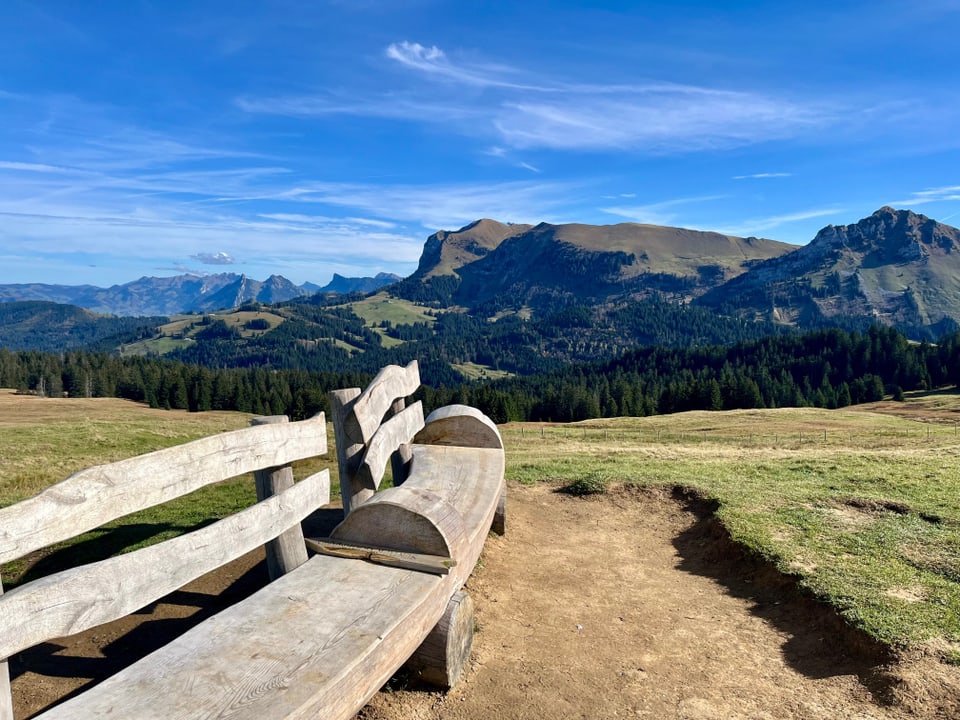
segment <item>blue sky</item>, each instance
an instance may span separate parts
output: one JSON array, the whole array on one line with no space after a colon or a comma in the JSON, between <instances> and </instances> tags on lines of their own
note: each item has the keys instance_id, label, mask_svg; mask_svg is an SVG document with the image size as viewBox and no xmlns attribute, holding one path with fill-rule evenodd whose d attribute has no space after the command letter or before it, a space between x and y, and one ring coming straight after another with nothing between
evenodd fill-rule
<instances>
[{"instance_id":1,"label":"blue sky","mask_svg":"<svg viewBox=\"0 0 960 720\"><path fill-rule=\"evenodd\" d=\"M656 223L806 243L826 224L850 224L888 203L948 222L960 213L960 65L956 57L960 4L952 0L844 2L478 2L467 0L190 1L162 0L4 0L0 5L0 281L109 285L148 275L239 271L261 280L272 274L324 284L334 271L350 276L412 272L427 234L487 217L513 222Z\"/></svg>"}]
</instances>

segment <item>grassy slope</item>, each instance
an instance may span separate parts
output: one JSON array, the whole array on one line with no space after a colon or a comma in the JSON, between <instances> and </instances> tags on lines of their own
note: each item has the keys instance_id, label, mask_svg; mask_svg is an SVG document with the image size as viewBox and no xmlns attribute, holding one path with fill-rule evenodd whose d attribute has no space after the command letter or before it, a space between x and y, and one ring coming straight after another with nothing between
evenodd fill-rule
<instances>
[{"instance_id":1,"label":"grassy slope","mask_svg":"<svg viewBox=\"0 0 960 720\"><path fill-rule=\"evenodd\" d=\"M935 425L883 414L805 409L716 413L697 412L665 417L600 421L560 427L507 426L503 429L508 451L508 477L525 482L548 480L567 483L602 473L615 481L694 488L719 502L718 515L736 541L772 561L817 596L835 605L851 623L891 645L931 641L949 660L960 659L960 474L956 469L960 455L960 438L953 423Z\"/></svg>"}]
</instances>

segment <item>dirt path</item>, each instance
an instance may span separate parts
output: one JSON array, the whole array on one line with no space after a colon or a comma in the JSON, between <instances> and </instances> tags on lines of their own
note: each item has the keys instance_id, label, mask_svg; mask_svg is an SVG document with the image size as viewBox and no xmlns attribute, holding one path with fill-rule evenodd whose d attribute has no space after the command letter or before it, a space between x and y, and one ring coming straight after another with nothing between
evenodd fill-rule
<instances>
[{"instance_id":1,"label":"dirt path","mask_svg":"<svg viewBox=\"0 0 960 720\"><path fill-rule=\"evenodd\" d=\"M472 665L461 684L446 696L422 691L381 692L360 716L366 720L526 718L845 718L849 720L960 716L957 694L940 683L956 683L953 670L927 660L891 667L884 651L843 630L832 614L798 594L773 572L737 558L714 521L688 511L670 494L621 489L605 497L576 499L541 486L510 488L507 537L489 537L482 567L468 584L477 604L478 623Z\"/></svg>"},{"instance_id":2,"label":"dirt path","mask_svg":"<svg viewBox=\"0 0 960 720\"><path fill-rule=\"evenodd\" d=\"M489 537L482 562L467 586L476 600L478 625L472 663L460 685L447 695L418 689L382 691L360 715L361 720L603 719L616 717L670 719L819 719L960 718L960 671L924 657L899 663L843 627L827 609L798 595L791 583L762 565L743 559L702 504L661 492L622 487L603 497L573 498L545 486L510 486L507 537ZM16 717L25 717L136 660L218 609L251 593L266 580L262 551L245 557L121 621L70 638L43 644L11 659ZM327 510L317 527L335 523L340 512Z\"/></svg>"}]
</instances>

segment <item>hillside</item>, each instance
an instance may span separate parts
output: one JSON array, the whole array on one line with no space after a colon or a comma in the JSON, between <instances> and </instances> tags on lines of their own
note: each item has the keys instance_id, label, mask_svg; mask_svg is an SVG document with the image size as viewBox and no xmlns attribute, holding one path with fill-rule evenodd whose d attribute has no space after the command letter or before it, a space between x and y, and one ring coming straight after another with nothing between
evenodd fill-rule
<instances>
[{"instance_id":1,"label":"hillside","mask_svg":"<svg viewBox=\"0 0 960 720\"><path fill-rule=\"evenodd\" d=\"M166 319L159 317L123 318L98 314L85 309L69 305L37 301L0 303L0 348L11 350L36 350L50 352L93 347L108 338L127 338L152 335L154 327Z\"/></svg>"},{"instance_id":2,"label":"hillside","mask_svg":"<svg viewBox=\"0 0 960 720\"><path fill-rule=\"evenodd\" d=\"M824 227L809 244L788 255L769 260L706 294L699 302L705 306L749 317L808 327L838 322L878 322L910 331L915 335L938 335L960 322L960 230L911 211L885 207L852 225Z\"/></svg>"}]
</instances>

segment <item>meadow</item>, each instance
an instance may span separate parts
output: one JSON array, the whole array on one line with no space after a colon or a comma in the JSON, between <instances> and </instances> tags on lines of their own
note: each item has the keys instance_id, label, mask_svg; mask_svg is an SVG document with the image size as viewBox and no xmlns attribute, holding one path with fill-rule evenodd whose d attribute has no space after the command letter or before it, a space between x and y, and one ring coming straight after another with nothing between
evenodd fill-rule
<instances>
[{"instance_id":1,"label":"meadow","mask_svg":"<svg viewBox=\"0 0 960 720\"><path fill-rule=\"evenodd\" d=\"M518 423L501 426L507 450L507 479L516 483L565 485L586 479L597 488L616 483L685 488L715 505L718 518L736 542L795 578L801 588L833 606L854 626L891 646L931 646L946 662L960 662L960 429L960 396L941 393L908 397L905 403L885 403L833 411L812 408L689 413L641 418L618 418L563 425ZM250 416L238 413L163 411L116 399L41 399L0 390L0 506L20 500L82 468L249 425ZM243 477L92 533L87 539L117 535L118 526L138 527L129 537L129 547L161 539L254 502L253 480ZM30 563L0 569L6 588L15 585ZM336 461L330 436L330 454L318 464L331 468L336 492ZM318 467L295 467L298 478Z\"/></svg>"}]
</instances>

